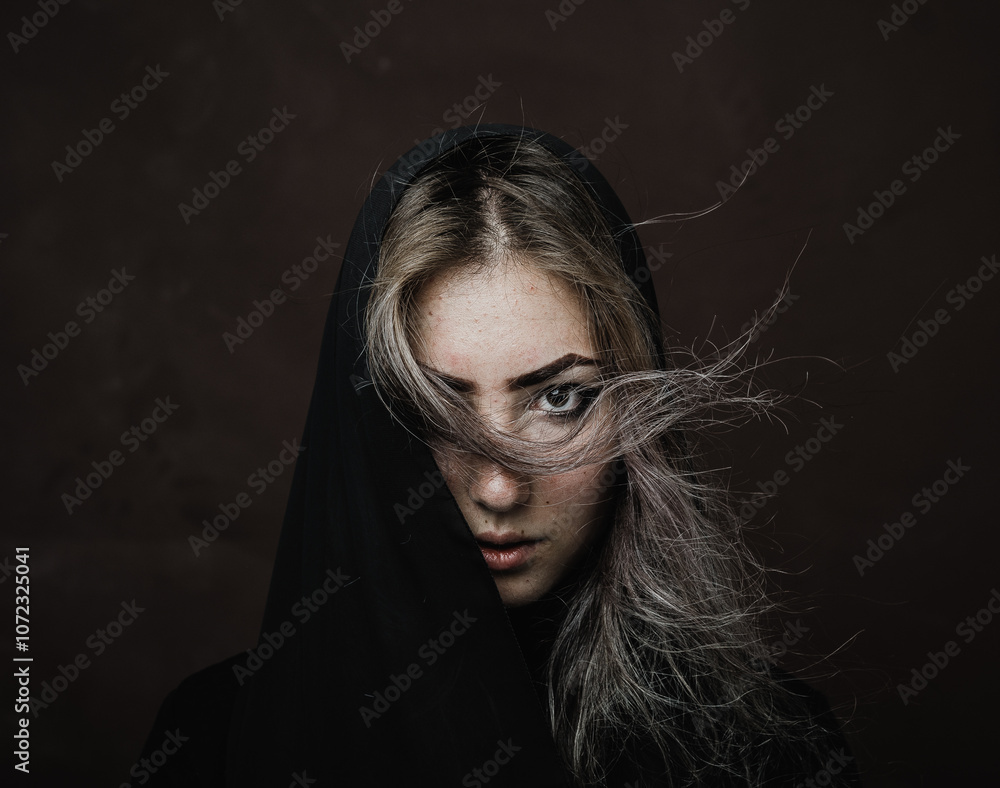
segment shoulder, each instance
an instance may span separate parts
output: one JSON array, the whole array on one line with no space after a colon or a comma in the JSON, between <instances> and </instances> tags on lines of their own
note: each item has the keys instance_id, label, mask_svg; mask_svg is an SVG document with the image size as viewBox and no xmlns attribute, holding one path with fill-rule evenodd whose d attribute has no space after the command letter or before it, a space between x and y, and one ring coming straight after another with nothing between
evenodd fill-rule
<instances>
[{"instance_id":1,"label":"shoulder","mask_svg":"<svg viewBox=\"0 0 1000 788\"><path fill-rule=\"evenodd\" d=\"M175 786L212 787L224 785L226 750L233 710L240 687L234 668L244 655L237 655L200 671L183 680L163 701L140 757L130 772L133 783L161 788Z\"/></svg>"}]
</instances>

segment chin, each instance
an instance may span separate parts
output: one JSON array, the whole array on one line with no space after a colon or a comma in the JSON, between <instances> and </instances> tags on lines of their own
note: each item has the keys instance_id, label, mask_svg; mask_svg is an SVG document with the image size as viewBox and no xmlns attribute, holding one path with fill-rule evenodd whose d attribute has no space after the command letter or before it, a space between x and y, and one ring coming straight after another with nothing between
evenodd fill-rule
<instances>
[{"instance_id":1,"label":"chin","mask_svg":"<svg viewBox=\"0 0 1000 788\"><path fill-rule=\"evenodd\" d=\"M533 584L528 578L510 579L496 579L496 584L504 606L509 608L525 606L536 602L544 596L548 588Z\"/></svg>"}]
</instances>

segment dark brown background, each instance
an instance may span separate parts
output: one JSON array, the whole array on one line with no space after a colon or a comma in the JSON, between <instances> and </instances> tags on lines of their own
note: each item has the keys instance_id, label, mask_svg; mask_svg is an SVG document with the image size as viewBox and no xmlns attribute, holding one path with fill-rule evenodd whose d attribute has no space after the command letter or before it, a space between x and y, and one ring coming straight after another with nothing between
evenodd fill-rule
<instances>
[{"instance_id":1,"label":"dark brown background","mask_svg":"<svg viewBox=\"0 0 1000 788\"><path fill-rule=\"evenodd\" d=\"M725 206L701 220L642 227L643 242L674 255L656 277L663 315L680 344L723 341L769 302L812 232L789 283L797 299L755 346L787 359L764 378L803 394L775 424L754 425L724 437L731 448L717 453L740 496L787 465L783 458L831 416L845 427L754 519L757 542L794 609L781 619L809 628L786 665L813 678L841 711L867 786L996 785L997 621L965 645L954 629L998 588L995 432L998 281L989 282L961 312L946 303L945 293L977 272L981 256L997 254L996 15L983 4L929 0L886 41L876 23L893 13L890 2L713 2L677 4L589 0L552 28L542 3L410 2L348 65L339 46L386 4L320 0L270 4L248 0L221 19L210 1L143 4L74 0L17 52L2 50L5 136L0 251L3 280L5 515L2 560L18 545L31 545L33 693L81 652L93 662L32 724L32 775L11 785L115 785L125 780L163 695L189 673L254 644L290 476L286 472L197 560L186 541L303 427L335 264L326 263L232 355L221 340L324 235L343 245L372 179L415 141L450 123L443 116L488 77L502 84L472 118L533 125L585 146L615 118L627 126L597 159L636 220L707 207L720 197L715 183L771 135L781 146ZM852 559L957 457L972 468L877 564L860 577ZM26 387L16 369L57 330L123 265L136 280ZM59 499L167 395L180 408L71 516ZM237 145L284 105L297 118L186 226L176 206L234 157ZM50 165L109 113L109 104L157 63L171 75L70 174L59 183ZM894 373L885 355L940 307L952 318L913 360ZM870 230L850 244L841 226L900 176L908 189ZM896 687L951 639L962 652L906 706ZM681 74L671 56L726 7L736 20ZM900 167L934 141L939 125L962 135L918 181L909 184ZM146 611L98 658L85 642L132 599ZM821 84L834 95L786 142L773 126ZM36 3L6 3L0 31L18 31ZM13 613L13 580L2 580L4 621ZM15 723L5 700L4 736Z\"/></svg>"}]
</instances>

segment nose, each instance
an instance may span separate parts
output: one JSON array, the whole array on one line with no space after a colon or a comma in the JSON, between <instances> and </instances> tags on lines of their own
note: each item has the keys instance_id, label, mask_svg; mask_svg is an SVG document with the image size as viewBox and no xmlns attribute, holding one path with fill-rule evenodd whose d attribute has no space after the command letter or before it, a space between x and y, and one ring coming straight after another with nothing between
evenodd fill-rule
<instances>
[{"instance_id":1,"label":"nose","mask_svg":"<svg viewBox=\"0 0 1000 788\"><path fill-rule=\"evenodd\" d=\"M518 505L526 503L530 494L529 480L525 477L484 458L480 458L473 462L470 469L469 496L476 504L495 512L508 512Z\"/></svg>"}]
</instances>

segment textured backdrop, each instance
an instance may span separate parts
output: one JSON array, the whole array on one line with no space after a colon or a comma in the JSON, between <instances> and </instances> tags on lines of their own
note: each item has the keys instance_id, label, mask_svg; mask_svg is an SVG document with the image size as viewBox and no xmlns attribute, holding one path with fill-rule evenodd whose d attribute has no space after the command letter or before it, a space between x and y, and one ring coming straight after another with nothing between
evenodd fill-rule
<instances>
[{"instance_id":1,"label":"textured backdrop","mask_svg":"<svg viewBox=\"0 0 1000 788\"><path fill-rule=\"evenodd\" d=\"M782 361L763 371L763 381L799 395L776 420L721 434L708 459L726 472L789 610L774 620L775 657L825 690L843 718L868 786L994 785L999 623L998 517L989 491L997 480L997 125L996 12L974 2L812 2L743 0L672 4L601 0L497 3L212 0L143 4L112 0L11 0L0 17L4 140L0 241L5 515L0 568L5 658L13 657L16 547L30 548L31 774L10 785L116 785L125 781L163 695L190 672L254 645L290 477L288 449L302 429L337 258L372 180L416 140L465 121L519 122L559 134L597 160L637 222L725 203L704 218L642 226L664 318L676 343L711 351L769 305L790 271L788 295L753 349ZM202 545L204 521L219 518L226 529ZM18 714L4 701L4 736L13 735Z\"/></svg>"}]
</instances>

